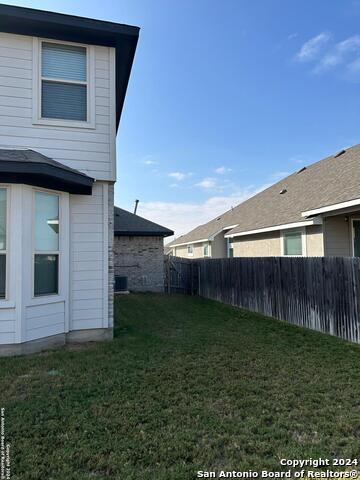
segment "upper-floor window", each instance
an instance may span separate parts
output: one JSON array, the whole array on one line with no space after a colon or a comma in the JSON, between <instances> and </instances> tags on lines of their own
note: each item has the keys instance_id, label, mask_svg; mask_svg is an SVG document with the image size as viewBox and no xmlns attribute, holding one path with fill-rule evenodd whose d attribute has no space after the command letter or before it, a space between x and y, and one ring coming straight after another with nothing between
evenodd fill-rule
<instances>
[{"instance_id":1,"label":"upper-floor window","mask_svg":"<svg viewBox=\"0 0 360 480\"><path fill-rule=\"evenodd\" d=\"M0 188L0 299L4 299L6 296L6 261L7 239L7 190L4 188Z\"/></svg>"},{"instance_id":2,"label":"upper-floor window","mask_svg":"<svg viewBox=\"0 0 360 480\"><path fill-rule=\"evenodd\" d=\"M88 82L87 51L86 47L42 41L41 47L41 118L48 119L55 119L88 122Z\"/></svg>"}]
</instances>

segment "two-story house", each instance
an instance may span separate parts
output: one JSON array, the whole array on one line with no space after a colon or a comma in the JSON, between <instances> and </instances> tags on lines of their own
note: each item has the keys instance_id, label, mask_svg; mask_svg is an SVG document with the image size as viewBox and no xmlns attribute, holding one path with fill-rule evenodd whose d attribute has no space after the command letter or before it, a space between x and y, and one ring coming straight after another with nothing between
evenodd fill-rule
<instances>
[{"instance_id":1,"label":"two-story house","mask_svg":"<svg viewBox=\"0 0 360 480\"><path fill-rule=\"evenodd\" d=\"M113 194L116 177L116 136L139 34L137 27L0 4L0 355L31 352L67 342L112 338L113 316Z\"/></svg>"}]
</instances>

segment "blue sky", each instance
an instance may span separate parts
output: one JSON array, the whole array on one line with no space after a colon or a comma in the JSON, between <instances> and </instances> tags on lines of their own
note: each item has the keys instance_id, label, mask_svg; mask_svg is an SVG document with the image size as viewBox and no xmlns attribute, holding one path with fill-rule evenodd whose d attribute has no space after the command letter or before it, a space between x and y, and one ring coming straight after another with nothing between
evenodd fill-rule
<instances>
[{"instance_id":1,"label":"blue sky","mask_svg":"<svg viewBox=\"0 0 360 480\"><path fill-rule=\"evenodd\" d=\"M85 0L25 1L19 0L6 3L50 10L137 25L141 27L140 39L118 137L118 180L116 188L116 204L131 210L136 197L140 199L139 214L172 228L179 234L212 218L267 185L307 164L360 141L360 1L350 0L287 0L117 0Z\"/></svg>"}]
</instances>

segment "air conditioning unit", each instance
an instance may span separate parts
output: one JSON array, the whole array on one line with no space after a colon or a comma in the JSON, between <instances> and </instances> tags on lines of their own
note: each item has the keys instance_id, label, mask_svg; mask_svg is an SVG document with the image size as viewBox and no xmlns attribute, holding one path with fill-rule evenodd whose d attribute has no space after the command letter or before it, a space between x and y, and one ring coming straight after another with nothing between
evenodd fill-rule
<instances>
[{"instance_id":1,"label":"air conditioning unit","mask_svg":"<svg viewBox=\"0 0 360 480\"><path fill-rule=\"evenodd\" d=\"M126 276L115 276L115 293L129 293L128 288L128 277Z\"/></svg>"}]
</instances>

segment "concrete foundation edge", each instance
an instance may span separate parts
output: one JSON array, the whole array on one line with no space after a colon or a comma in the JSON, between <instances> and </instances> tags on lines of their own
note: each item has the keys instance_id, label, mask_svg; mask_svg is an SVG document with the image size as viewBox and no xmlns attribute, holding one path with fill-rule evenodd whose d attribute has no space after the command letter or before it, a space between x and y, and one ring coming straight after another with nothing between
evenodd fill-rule
<instances>
[{"instance_id":1,"label":"concrete foundation edge","mask_svg":"<svg viewBox=\"0 0 360 480\"><path fill-rule=\"evenodd\" d=\"M108 328L106 329L98 329L78 330L51 336L26 342L17 344L0 345L0 357L23 355L27 355L60 347L69 344L105 341L113 339L113 328Z\"/></svg>"}]
</instances>

